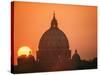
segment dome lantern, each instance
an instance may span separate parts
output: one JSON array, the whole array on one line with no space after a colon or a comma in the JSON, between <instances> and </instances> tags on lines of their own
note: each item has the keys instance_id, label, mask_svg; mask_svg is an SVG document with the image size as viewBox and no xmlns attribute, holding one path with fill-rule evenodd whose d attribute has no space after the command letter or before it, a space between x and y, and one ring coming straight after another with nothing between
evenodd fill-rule
<instances>
[{"instance_id":1,"label":"dome lantern","mask_svg":"<svg viewBox=\"0 0 100 75\"><path fill-rule=\"evenodd\" d=\"M57 28L58 26L58 25L55 15L55 11L53 14L53 18L51 22L51 28Z\"/></svg>"}]
</instances>

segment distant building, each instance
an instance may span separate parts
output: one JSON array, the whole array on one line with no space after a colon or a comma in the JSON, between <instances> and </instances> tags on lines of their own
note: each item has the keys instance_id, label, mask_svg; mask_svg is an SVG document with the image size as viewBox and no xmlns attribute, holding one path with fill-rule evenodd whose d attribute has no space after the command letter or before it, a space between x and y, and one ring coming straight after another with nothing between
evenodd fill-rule
<instances>
[{"instance_id":1,"label":"distant building","mask_svg":"<svg viewBox=\"0 0 100 75\"><path fill-rule=\"evenodd\" d=\"M72 61L73 69L77 69L80 68L81 60L80 56L77 51L76 49L75 52L72 57Z\"/></svg>"},{"instance_id":2,"label":"distant building","mask_svg":"<svg viewBox=\"0 0 100 75\"><path fill-rule=\"evenodd\" d=\"M36 62L34 57L31 53L30 51L30 54L28 56L24 55L19 56L17 60L18 64L19 65L15 66L15 72L18 73L32 72L35 71L36 66Z\"/></svg>"},{"instance_id":3,"label":"distant building","mask_svg":"<svg viewBox=\"0 0 100 75\"><path fill-rule=\"evenodd\" d=\"M18 65L22 66L23 65L28 65L32 64L32 66L35 62L35 59L33 55L32 55L30 51L30 54L28 56L24 55L19 56L17 60L18 61Z\"/></svg>"}]
</instances>

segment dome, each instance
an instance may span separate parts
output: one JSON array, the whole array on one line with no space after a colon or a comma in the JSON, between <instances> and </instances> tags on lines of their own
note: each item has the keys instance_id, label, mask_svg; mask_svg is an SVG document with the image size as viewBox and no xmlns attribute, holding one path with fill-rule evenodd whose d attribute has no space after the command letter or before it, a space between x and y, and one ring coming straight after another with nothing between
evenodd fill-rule
<instances>
[{"instance_id":1,"label":"dome","mask_svg":"<svg viewBox=\"0 0 100 75\"><path fill-rule=\"evenodd\" d=\"M69 44L67 39L65 35L60 29L57 28L53 29L51 28L45 32L41 38L39 44L39 49L54 49L56 48L61 49L59 48L63 49L61 48L65 49L69 49Z\"/></svg>"},{"instance_id":2,"label":"dome","mask_svg":"<svg viewBox=\"0 0 100 75\"><path fill-rule=\"evenodd\" d=\"M53 18L51 22L51 27L44 33L40 39L39 46L38 45L39 50L50 50L61 49L65 49L63 50L69 49L69 43L67 38L65 34L63 34L65 33L61 31L58 27L58 25L57 21L55 17L55 12Z\"/></svg>"},{"instance_id":3,"label":"dome","mask_svg":"<svg viewBox=\"0 0 100 75\"><path fill-rule=\"evenodd\" d=\"M80 61L80 56L77 52L77 50L75 50L75 52L73 56L72 55L72 60L75 61Z\"/></svg>"}]
</instances>

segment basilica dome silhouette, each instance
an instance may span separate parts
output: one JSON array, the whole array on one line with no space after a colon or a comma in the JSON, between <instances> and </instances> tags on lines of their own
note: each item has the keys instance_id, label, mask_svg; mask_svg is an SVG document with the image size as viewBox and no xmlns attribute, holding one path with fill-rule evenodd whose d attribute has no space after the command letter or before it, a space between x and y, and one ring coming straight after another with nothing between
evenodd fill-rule
<instances>
[{"instance_id":1,"label":"basilica dome silhouette","mask_svg":"<svg viewBox=\"0 0 100 75\"><path fill-rule=\"evenodd\" d=\"M63 31L59 29L61 28L58 27L58 23L57 20L55 16L55 12L53 15L53 19L51 21L51 25L49 29L45 32L43 34L41 38L40 39L38 47L37 56L37 60L38 62L41 66L43 68L46 70L55 70L63 68L63 70L65 65L71 58L71 50L69 50L69 43L67 38ZM58 68L55 68L56 67Z\"/></svg>"},{"instance_id":2,"label":"basilica dome silhouette","mask_svg":"<svg viewBox=\"0 0 100 75\"><path fill-rule=\"evenodd\" d=\"M42 50L53 50L58 48L59 49L69 49L69 43L67 38L63 31L62 31L58 28L58 24L56 18L55 17L55 13L51 22L51 26L42 36L39 43L39 49Z\"/></svg>"}]
</instances>

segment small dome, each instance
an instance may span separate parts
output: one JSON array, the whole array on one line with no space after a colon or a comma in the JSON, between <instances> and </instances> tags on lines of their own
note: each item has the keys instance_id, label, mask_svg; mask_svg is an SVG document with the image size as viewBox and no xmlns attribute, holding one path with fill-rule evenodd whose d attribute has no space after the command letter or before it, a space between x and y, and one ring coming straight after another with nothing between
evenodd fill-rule
<instances>
[{"instance_id":1,"label":"small dome","mask_svg":"<svg viewBox=\"0 0 100 75\"><path fill-rule=\"evenodd\" d=\"M75 61L80 61L80 56L77 52L77 50L75 50L75 52L72 57L72 60Z\"/></svg>"}]
</instances>

